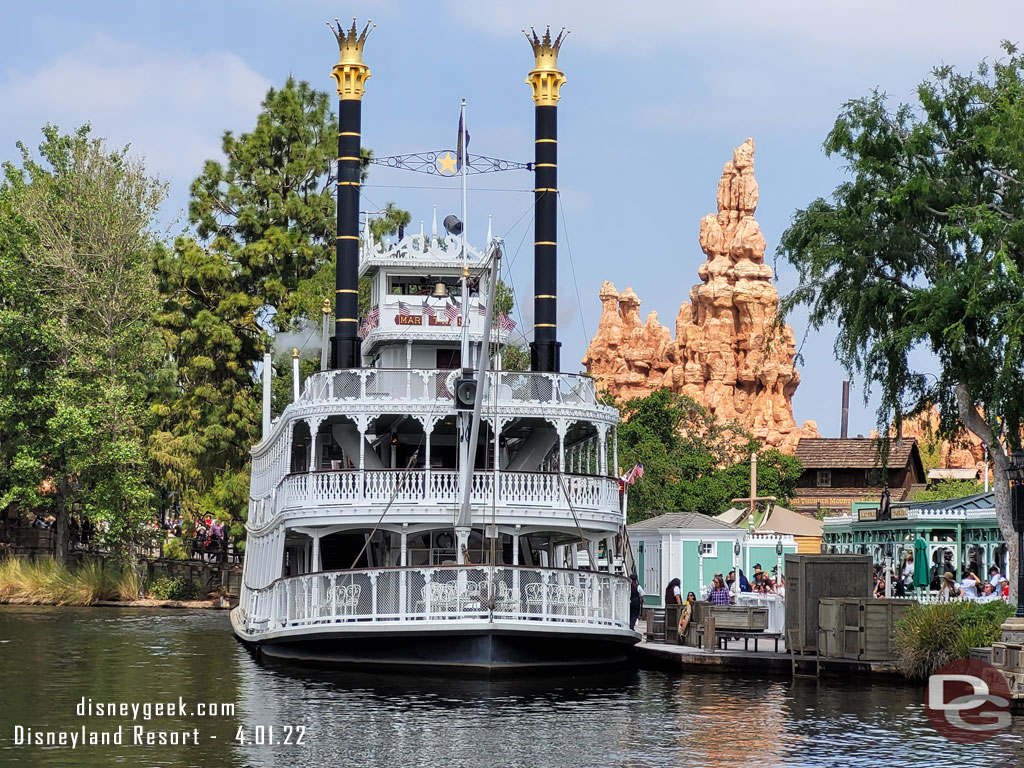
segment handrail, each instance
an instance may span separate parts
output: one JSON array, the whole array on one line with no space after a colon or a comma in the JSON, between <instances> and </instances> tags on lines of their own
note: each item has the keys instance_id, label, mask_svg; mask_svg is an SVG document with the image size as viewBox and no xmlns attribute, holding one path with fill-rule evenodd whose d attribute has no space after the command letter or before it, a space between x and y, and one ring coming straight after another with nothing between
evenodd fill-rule
<instances>
[{"instance_id":1,"label":"handrail","mask_svg":"<svg viewBox=\"0 0 1024 768\"><path fill-rule=\"evenodd\" d=\"M493 620L621 628L628 628L629 583L624 577L606 572L522 566L452 565L427 567L397 567L318 572L280 578L260 589L243 588L242 613L246 632L254 637L267 632L300 631L306 627L321 632L326 624L342 632L348 623L361 630L368 625L424 621L437 622Z\"/></svg>"},{"instance_id":2,"label":"handrail","mask_svg":"<svg viewBox=\"0 0 1024 768\"><path fill-rule=\"evenodd\" d=\"M460 498L458 471L452 469L408 472L396 470L354 470L346 469L287 474L272 494L251 504L250 523L259 528L287 509L342 505L351 506L395 502L402 504L414 502L422 506L450 506ZM495 497L495 473L489 470L474 472L471 479L472 499L475 504L489 504L493 501L500 506L542 507L554 510L566 508L566 501L557 473L503 471L498 473L497 492ZM620 513L619 482L616 478L596 475L566 475L566 490L574 508L584 512Z\"/></svg>"}]
</instances>

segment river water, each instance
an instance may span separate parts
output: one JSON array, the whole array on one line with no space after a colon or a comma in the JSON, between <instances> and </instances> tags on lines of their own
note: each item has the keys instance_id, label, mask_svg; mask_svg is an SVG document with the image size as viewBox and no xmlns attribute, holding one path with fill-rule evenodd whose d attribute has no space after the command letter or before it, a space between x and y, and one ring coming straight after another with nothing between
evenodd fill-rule
<instances>
[{"instance_id":1,"label":"river water","mask_svg":"<svg viewBox=\"0 0 1024 768\"><path fill-rule=\"evenodd\" d=\"M232 637L226 613L136 609L0 608L0 765L65 768L109 766L216 767L447 766L793 766L927 766L1024 766L1024 721L1016 717L1010 730L980 745L962 746L943 739L927 723L921 688L798 680L737 678L720 674L676 675L643 671L575 681L550 677L493 683L262 668ZM50 746L16 743L16 737L31 739L62 731L81 736L83 726L88 734L115 734L121 726L123 744ZM142 705L184 701L187 714L146 718ZM97 716L97 704L128 705L112 717ZM197 744L158 743L183 738L198 735ZM199 706L223 711L199 718ZM141 705L134 717L130 705Z\"/></svg>"}]
</instances>

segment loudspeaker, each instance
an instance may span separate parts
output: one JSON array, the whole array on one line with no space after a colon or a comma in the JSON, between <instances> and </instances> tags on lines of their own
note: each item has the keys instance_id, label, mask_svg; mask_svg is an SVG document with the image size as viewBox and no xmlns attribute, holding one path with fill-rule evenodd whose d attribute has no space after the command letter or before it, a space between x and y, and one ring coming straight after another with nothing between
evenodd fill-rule
<instances>
[{"instance_id":1,"label":"loudspeaker","mask_svg":"<svg viewBox=\"0 0 1024 768\"><path fill-rule=\"evenodd\" d=\"M477 382L471 378L458 378L455 384L455 404L456 410L466 411L473 409L477 394Z\"/></svg>"},{"instance_id":2,"label":"loudspeaker","mask_svg":"<svg viewBox=\"0 0 1024 768\"><path fill-rule=\"evenodd\" d=\"M443 223L445 230L454 236L460 235L463 230L463 223L456 215L449 215L444 218Z\"/></svg>"}]
</instances>

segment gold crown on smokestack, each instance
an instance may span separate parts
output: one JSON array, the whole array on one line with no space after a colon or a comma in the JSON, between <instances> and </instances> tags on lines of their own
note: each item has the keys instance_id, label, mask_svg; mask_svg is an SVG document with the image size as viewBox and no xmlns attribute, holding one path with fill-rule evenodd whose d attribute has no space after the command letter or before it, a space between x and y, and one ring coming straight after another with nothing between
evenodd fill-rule
<instances>
[{"instance_id":1,"label":"gold crown on smokestack","mask_svg":"<svg viewBox=\"0 0 1024 768\"><path fill-rule=\"evenodd\" d=\"M543 36L539 36L532 26L530 33L523 30L534 51L535 59L535 67L529 74L526 82L533 88L533 99L536 105L556 105L560 97L560 88L566 81L565 75L558 67L557 58L562 43L570 31L563 28L552 41L549 25Z\"/></svg>"},{"instance_id":2,"label":"gold crown on smokestack","mask_svg":"<svg viewBox=\"0 0 1024 768\"><path fill-rule=\"evenodd\" d=\"M332 70L331 76L337 81L337 93L341 99L361 99L365 90L365 81L372 75L362 58L364 45L370 30L376 26L369 20L361 33L358 32L355 18L350 29L346 32L336 17L335 21L336 27L329 22L326 23L337 39L340 54L339 61Z\"/></svg>"}]
</instances>

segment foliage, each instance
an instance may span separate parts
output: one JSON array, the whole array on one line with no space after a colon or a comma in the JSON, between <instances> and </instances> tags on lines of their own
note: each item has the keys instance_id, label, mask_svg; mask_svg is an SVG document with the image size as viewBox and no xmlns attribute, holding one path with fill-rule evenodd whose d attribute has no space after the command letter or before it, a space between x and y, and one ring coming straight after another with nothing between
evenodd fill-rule
<instances>
[{"instance_id":1,"label":"foliage","mask_svg":"<svg viewBox=\"0 0 1024 768\"><path fill-rule=\"evenodd\" d=\"M96 523L119 558L129 558L146 536L145 525L155 507L145 438L149 422L146 404L152 373L160 367L160 344L150 321L158 299L150 265L157 244L150 228L166 191L163 184L147 176L143 166L124 150L108 151L101 140L90 138L88 126L63 136L55 126L46 126L37 160L20 142L21 166L6 162L0 193L0 447L0 508L13 503L56 515L58 552L64 554L71 506Z\"/></svg>"},{"instance_id":2,"label":"foliage","mask_svg":"<svg viewBox=\"0 0 1024 768\"><path fill-rule=\"evenodd\" d=\"M732 498L748 497L750 454L760 446L736 422L722 423L705 408L688 397L661 388L647 397L631 400L621 406L623 422L618 428L620 465L626 469L640 462L644 467L644 476L629 488L629 520L633 522L666 511L685 510L717 515L729 508ZM759 477L758 490L760 495L775 495L783 505L792 495L802 468L798 460L773 450L758 454Z\"/></svg>"},{"instance_id":3,"label":"foliage","mask_svg":"<svg viewBox=\"0 0 1024 768\"><path fill-rule=\"evenodd\" d=\"M983 493L985 489L983 485L972 480L950 480L939 481L934 488L916 491L910 501L921 502L927 502L961 498Z\"/></svg>"},{"instance_id":4,"label":"foliage","mask_svg":"<svg viewBox=\"0 0 1024 768\"><path fill-rule=\"evenodd\" d=\"M134 569L105 566L101 563L91 562L71 570L51 558L28 561L16 558L9 558L0 562L0 603L7 602L62 605L90 605L101 600L135 600L139 593L139 581Z\"/></svg>"},{"instance_id":5,"label":"foliage","mask_svg":"<svg viewBox=\"0 0 1024 768\"><path fill-rule=\"evenodd\" d=\"M1005 470L1009 464L1006 452L1020 445L1024 408L1024 223L1024 59L1010 44L1003 44L1008 57L964 75L944 65L917 88L917 105L890 106L883 92L846 103L824 143L825 152L841 158L852 176L833 191L830 201L819 198L797 213L780 243L778 254L796 267L801 283L782 303L784 312L806 303L813 328L839 323L834 352L851 374L860 373L869 387L877 384L880 393L879 424L894 423L898 433L905 412L922 412L933 402L940 408L939 435L953 438L965 428L983 440L995 465L996 510L1004 538L1011 543L1011 564L1016 562ZM939 368L937 378L914 366L911 352L923 346L932 352Z\"/></svg>"},{"instance_id":6,"label":"foliage","mask_svg":"<svg viewBox=\"0 0 1024 768\"><path fill-rule=\"evenodd\" d=\"M149 589L149 596L154 599L161 600L192 600L201 596L201 590L193 584L179 577L171 578L163 577L154 580Z\"/></svg>"},{"instance_id":7,"label":"foliage","mask_svg":"<svg viewBox=\"0 0 1024 768\"><path fill-rule=\"evenodd\" d=\"M187 556L181 538L177 537L167 537L162 544L161 551L164 558L172 560L185 560Z\"/></svg>"},{"instance_id":8,"label":"foliage","mask_svg":"<svg viewBox=\"0 0 1024 768\"><path fill-rule=\"evenodd\" d=\"M968 658L972 647L989 646L1000 638L1000 626L1015 610L1002 600L984 604L968 601L923 606L913 603L896 626L897 663L901 672L909 678L923 679L944 665L956 659Z\"/></svg>"},{"instance_id":9,"label":"foliage","mask_svg":"<svg viewBox=\"0 0 1024 768\"><path fill-rule=\"evenodd\" d=\"M529 370L530 362L530 349L524 344L508 343L502 349L502 369L510 371L525 371Z\"/></svg>"}]
</instances>

